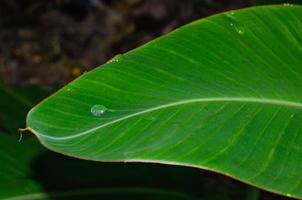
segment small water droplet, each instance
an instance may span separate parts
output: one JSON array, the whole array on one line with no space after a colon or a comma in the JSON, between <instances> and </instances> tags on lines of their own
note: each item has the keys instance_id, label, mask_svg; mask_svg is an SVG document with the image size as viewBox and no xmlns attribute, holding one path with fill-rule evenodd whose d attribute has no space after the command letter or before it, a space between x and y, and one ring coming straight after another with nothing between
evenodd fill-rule
<instances>
[{"instance_id":1,"label":"small water droplet","mask_svg":"<svg viewBox=\"0 0 302 200\"><path fill-rule=\"evenodd\" d=\"M226 15L229 21L230 21L230 25L239 35L243 35L245 32L243 25L241 25L238 21L235 16L235 12L233 11L229 12Z\"/></svg>"},{"instance_id":2,"label":"small water droplet","mask_svg":"<svg viewBox=\"0 0 302 200\"><path fill-rule=\"evenodd\" d=\"M115 56L107 62L107 64L111 63L118 62L122 61L124 58L123 54L118 54Z\"/></svg>"},{"instance_id":3,"label":"small water droplet","mask_svg":"<svg viewBox=\"0 0 302 200\"><path fill-rule=\"evenodd\" d=\"M239 24L231 23L230 22L230 26L233 27L238 34L243 35L245 32L243 26L237 25Z\"/></svg>"},{"instance_id":4,"label":"small water droplet","mask_svg":"<svg viewBox=\"0 0 302 200\"><path fill-rule=\"evenodd\" d=\"M235 20L236 18L236 16L234 15L236 15L234 11L230 11L226 13L226 17L230 19L231 20Z\"/></svg>"},{"instance_id":5,"label":"small water droplet","mask_svg":"<svg viewBox=\"0 0 302 200\"><path fill-rule=\"evenodd\" d=\"M288 193L287 192L286 196L291 197L292 197L292 195Z\"/></svg>"},{"instance_id":6,"label":"small water droplet","mask_svg":"<svg viewBox=\"0 0 302 200\"><path fill-rule=\"evenodd\" d=\"M235 12L234 11L230 11L226 14L230 17L234 17L235 16Z\"/></svg>"},{"instance_id":7,"label":"small water droplet","mask_svg":"<svg viewBox=\"0 0 302 200\"><path fill-rule=\"evenodd\" d=\"M287 6L292 7L293 5L294 4L287 3L283 3L283 6Z\"/></svg>"},{"instance_id":8,"label":"small water droplet","mask_svg":"<svg viewBox=\"0 0 302 200\"><path fill-rule=\"evenodd\" d=\"M97 104L91 107L91 112L93 116L97 116L98 117L102 115L108 110L105 106Z\"/></svg>"},{"instance_id":9,"label":"small water droplet","mask_svg":"<svg viewBox=\"0 0 302 200\"><path fill-rule=\"evenodd\" d=\"M243 28L244 27L237 27L236 30L238 34L243 35L245 32Z\"/></svg>"}]
</instances>

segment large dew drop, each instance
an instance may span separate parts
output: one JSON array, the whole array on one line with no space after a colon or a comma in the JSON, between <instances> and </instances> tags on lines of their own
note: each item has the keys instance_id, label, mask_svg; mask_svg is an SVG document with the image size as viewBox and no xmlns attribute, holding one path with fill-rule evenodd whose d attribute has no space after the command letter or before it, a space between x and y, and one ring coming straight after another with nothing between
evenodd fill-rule
<instances>
[{"instance_id":1,"label":"large dew drop","mask_svg":"<svg viewBox=\"0 0 302 200\"><path fill-rule=\"evenodd\" d=\"M91 109L91 113L93 116L97 116L98 117L102 115L108 110L105 106L97 104L97 105L92 106Z\"/></svg>"}]
</instances>

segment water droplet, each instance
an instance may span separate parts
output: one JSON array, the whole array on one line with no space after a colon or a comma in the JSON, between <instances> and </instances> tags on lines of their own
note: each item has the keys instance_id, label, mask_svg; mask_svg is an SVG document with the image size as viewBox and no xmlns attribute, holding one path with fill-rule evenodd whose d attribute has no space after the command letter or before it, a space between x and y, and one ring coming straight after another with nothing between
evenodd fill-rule
<instances>
[{"instance_id":1,"label":"water droplet","mask_svg":"<svg viewBox=\"0 0 302 200\"><path fill-rule=\"evenodd\" d=\"M236 15L234 11L229 11L231 12L226 13L226 16L230 22L230 26L240 35L243 35L245 33L244 28L238 21L235 15Z\"/></svg>"},{"instance_id":2,"label":"water droplet","mask_svg":"<svg viewBox=\"0 0 302 200\"><path fill-rule=\"evenodd\" d=\"M245 32L243 27L240 26L235 28L238 34L243 35Z\"/></svg>"},{"instance_id":3,"label":"water droplet","mask_svg":"<svg viewBox=\"0 0 302 200\"><path fill-rule=\"evenodd\" d=\"M107 62L107 64L111 63L118 62L122 61L124 58L123 54L118 54L115 56Z\"/></svg>"},{"instance_id":4,"label":"water droplet","mask_svg":"<svg viewBox=\"0 0 302 200\"><path fill-rule=\"evenodd\" d=\"M229 11L227 14L228 17L233 17L231 18L235 17L235 12L233 11Z\"/></svg>"},{"instance_id":5,"label":"water droplet","mask_svg":"<svg viewBox=\"0 0 302 200\"><path fill-rule=\"evenodd\" d=\"M97 104L91 107L91 112L93 116L97 116L98 117L102 115L108 110L105 106Z\"/></svg>"},{"instance_id":6,"label":"water droplet","mask_svg":"<svg viewBox=\"0 0 302 200\"><path fill-rule=\"evenodd\" d=\"M284 3L283 6L287 6L292 7L294 5L289 3Z\"/></svg>"},{"instance_id":7,"label":"water droplet","mask_svg":"<svg viewBox=\"0 0 302 200\"><path fill-rule=\"evenodd\" d=\"M292 195L288 193L287 192L286 196L291 197L292 197Z\"/></svg>"},{"instance_id":8,"label":"water droplet","mask_svg":"<svg viewBox=\"0 0 302 200\"><path fill-rule=\"evenodd\" d=\"M236 15L234 11L230 11L226 13L226 17L232 20L235 20L236 17L234 16Z\"/></svg>"},{"instance_id":9,"label":"water droplet","mask_svg":"<svg viewBox=\"0 0 302 200\"><path fill-rule=\"evenodd\" d=\"M243 27L238 25L239 24L231 23L230 22L230 26L233 27L238 34L243 35L245 32Z\"/></svg>"}]
</instances>

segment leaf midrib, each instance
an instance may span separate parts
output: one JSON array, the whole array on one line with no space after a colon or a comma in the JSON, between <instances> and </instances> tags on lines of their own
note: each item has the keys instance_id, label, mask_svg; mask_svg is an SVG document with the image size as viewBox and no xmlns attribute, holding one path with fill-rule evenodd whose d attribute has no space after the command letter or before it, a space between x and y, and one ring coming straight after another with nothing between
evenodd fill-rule
<instances>
[{"instance_id":1,"label":"leaf midrib","mask_svg":"<svg viewBox=\"0 0 302 200\"><path fill-rule=\"evenodd\" d=\"M105 127L119 122L127 119L147 113L162 109L176 106L181 105L193 103L208 102L240 102L251 103L268 104L286 107L290 107L300 109L302 109L302 103L298 102L289 101L283 100L268 99L262 98L255 98L233 97L223 97L221 98L202 98L183 100L162 105L143 110L114 120L112 121L84 131L68 136L62 137L58 137L46 135L39 133L30 127L26 128L29 130L34 133L37 137L41 137L53 140L67 140L77 138L85 135ZM29 114L30 115L31 111Z\"/></svg>"}]
</instances>

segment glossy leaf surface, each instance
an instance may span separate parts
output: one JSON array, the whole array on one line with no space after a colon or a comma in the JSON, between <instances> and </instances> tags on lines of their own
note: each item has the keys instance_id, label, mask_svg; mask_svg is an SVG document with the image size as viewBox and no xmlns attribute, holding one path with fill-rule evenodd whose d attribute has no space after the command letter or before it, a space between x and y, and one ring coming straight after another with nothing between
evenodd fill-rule
<instances>
[{"instance_id":1,"label":"glossy leaf surface","mask_svg":"<svg viewBox=\"0 0 302 200\"><path fill-rule=\"evenodd\" d=\"M228 175L247 183L278 193L302 198L302 64L302 8L298 6L273 6L269 7L259 7L224 13L194 22L128 53L116 57L103 66L83 75L31 110L27 118L28 127L44 145L53 150L64 154L81 158L100 161L154 162L190 166L207 169Z\"/></svg>"},{"instance_id":2,"label":"glossy leaf surface","mask_svg":"<svg viewBox=\"0 0 302 200\"><path fill-rule=\"evenodd\" d=\"M205 199L226 199L241 198L245 193L235 190L239 188L243 192L244 188L234 182L230 186L225 182L221 184L221 180L211 181L211 184L203 184L209 182L209 177L205 177L197 170L171 166L148 165L142 163L138 164L110 163L99 163L71 158L48 151L40 145L33 135L28 135L24 133L23 139L18 141L19 135L17 129L19 127L24 127L22 118L33 104L45 96L46 90L36 86L17 88L10 88L5 85L0 85L0 119L7 119L1 127L16 127L5 129L6 133L0 132L0 199L13 200L56 199L97 199L101 198L120 199L122 195L124 199L142 198L163 199L197 199L196 196ZM184 183L173 185L175 181ZM190 184L186 183L190 180Z\"/></svg>"}]
</instances>

